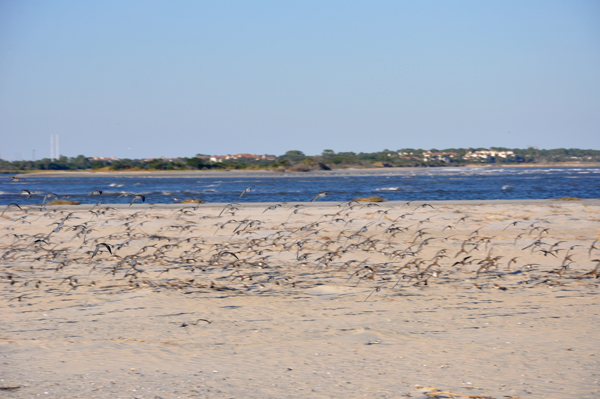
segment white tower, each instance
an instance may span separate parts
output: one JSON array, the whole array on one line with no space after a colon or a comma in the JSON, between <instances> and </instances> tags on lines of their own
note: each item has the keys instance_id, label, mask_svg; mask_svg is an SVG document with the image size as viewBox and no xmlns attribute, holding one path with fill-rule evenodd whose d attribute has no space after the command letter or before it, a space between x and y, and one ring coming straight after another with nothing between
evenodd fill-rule
<instances>
[{"instance_id":1,"label":"white tower","mask_svg":"<svg viewBox=\"0 0 600 399\"><path fill-rule=\"evenodd\" d=\"M55 155L58 161L59 160L60 160L59 143L59 136L57 133L56 138L56 151Z\"/></svg>"},{"instance_id":2,"label":"white tower","mask_svg":"<svg viewBox=\"0 0 600 399\"><path fill-rule=\"evenodd\" d=\"M52 162L54 159L54 143L53 136L51 133L50 138L50 158Z\"/></svg>"}]
</instances>

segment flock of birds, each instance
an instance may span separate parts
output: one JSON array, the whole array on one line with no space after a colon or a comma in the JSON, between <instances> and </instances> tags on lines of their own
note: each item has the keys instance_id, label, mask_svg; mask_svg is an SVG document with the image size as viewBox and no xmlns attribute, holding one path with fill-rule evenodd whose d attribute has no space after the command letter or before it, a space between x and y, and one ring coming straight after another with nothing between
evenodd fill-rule
<instances>
[{"instance_id":1,"label":"flock of birds","mask_svg":"<svg viewBox=\"0 0 600 399\"><path fill-rule=\"evenodd\" d=\"M137 289L178 290L184 293L211 292L224 294L271 294L279 290L299 290L325 284L366 289L363 301L370 300L381 291L401 294L403 289L449 283L475 289L511 290L520 287L558 287L581 281L596 284L600 274L600 243L555 237L555 229L548 220L531 221L528 217L486 224L476 211L445 211L443 219L439 208L427 203L379 203L353 201L316 207L310 203L259 205L239 202L249 188L241 193L237 201L216 209L214 204L182 205L177 209L147 205L130 208L136 199L145 202L145 196L135 194L129 206L112 206L100 203L90 206L62 207L6 205L0 221L0 281L4 283L3 295L10 302L28 302L47 295L69 295L78 290L109 292ZM330 194L323 192L316 195L311 202ZM101 197L101 189L89 194ZM44 202L56 195L51 193L44 197Z\"/></svg>"}]
</instances>

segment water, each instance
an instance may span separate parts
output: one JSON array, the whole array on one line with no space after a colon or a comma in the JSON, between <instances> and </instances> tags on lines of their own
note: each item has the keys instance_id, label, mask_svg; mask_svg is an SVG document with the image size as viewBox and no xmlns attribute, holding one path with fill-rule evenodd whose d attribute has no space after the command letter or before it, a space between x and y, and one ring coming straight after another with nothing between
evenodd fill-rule
<instances>
[{"instance_id":1,"label":"water","mask_svg":"<svg viewBox=\"0 0 600 399\"><path fill-rule=\"evenodd\" d=\"M0 176L0 204L40 204L45 194L52 192L61 196L68 195L70 200L82 203L130 203L132 196L117 198L121 193L144 194L147 203L173 203L187 199L199 199L209 202L236 202L241 192L252 185L252 191L244 195L240 202L291 202L312 200L317 193L328 190L331 194L318 201L347 201L362 197L379 196L385 199L402 201L524 199L553 199L567 197L600 198L600 167L565 168L548 167L541 168L441 168L413 171L380 171L374 174L354 176L342 173L332 176L296 174L275 174L262 177L151 177L140 175L113 177L99 175L91 177L69 177L25 176L25 181L13 182L8 175ZM87 196L94 190L103 190L102 196ZM18 193L24 189L33 193L32 198Z\"/></svg>"}]
</instances>

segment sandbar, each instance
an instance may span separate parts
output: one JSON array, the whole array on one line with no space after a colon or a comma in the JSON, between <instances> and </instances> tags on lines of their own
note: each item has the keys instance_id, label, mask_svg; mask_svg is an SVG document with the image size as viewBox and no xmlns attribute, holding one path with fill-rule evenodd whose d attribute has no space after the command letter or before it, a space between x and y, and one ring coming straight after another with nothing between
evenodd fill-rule
<instances>
[{"instance_id":1,"label":"sandbar","mask_svg":"<svg viewBox=\"0 0 600 399\"><path fill-rule=\"evenodd\" d=\"M600 232L600 201L519 201L464 201L353 203L324 202L275 204L271 203L150 205L27 207L8 207L0 219L0 290L2 374L0 384L8 398L91 398L286 397L337 398L372 397L436 397L549 398L599 398L600 314L599 296Z\"/></svg>"}]
</instances>

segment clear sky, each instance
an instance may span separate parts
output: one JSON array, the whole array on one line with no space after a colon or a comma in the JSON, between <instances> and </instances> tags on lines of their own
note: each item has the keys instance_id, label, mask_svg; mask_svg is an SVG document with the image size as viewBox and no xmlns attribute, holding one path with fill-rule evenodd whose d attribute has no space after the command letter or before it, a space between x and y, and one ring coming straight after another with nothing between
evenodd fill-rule
<instances>
[{"instance_id":1,"label":"clear sky","mask_svg":"<svg viewBox=\"0 0 600 399\"><path fill-rule=\"evenodd\" d=\"M61 155L111 156L132 158L249 152L280 155L289 150L300 150L309 155L319 154L324 150L366 152L403 148L500 147L578 148L600 149L600 2L596 0L410 1L307 1L158 1L0 0L0 157L11 160L50 156L50 134L59 135Z\"/></svg>"}]
</instances>

